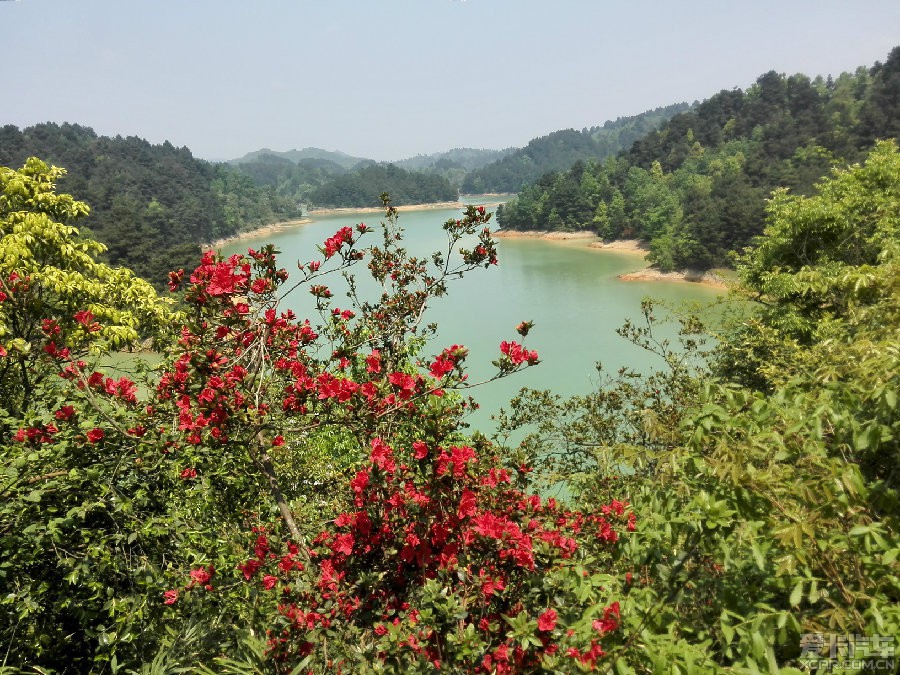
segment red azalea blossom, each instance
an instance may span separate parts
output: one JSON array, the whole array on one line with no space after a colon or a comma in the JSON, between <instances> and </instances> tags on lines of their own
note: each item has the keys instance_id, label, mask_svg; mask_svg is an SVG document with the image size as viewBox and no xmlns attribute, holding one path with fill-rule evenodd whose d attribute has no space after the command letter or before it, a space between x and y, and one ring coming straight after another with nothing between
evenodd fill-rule
<instances>
[{"instance_id":1,"label":"red azalea blossom","mask_svg":"<svg viewBox=\"0 0 900 675\"><path fill-rule=\"evenodd\" d=\"M419 441L413 442L414 457L419 460L425 459L428 453L428 449L425 443Z\"/></svg>"},{"instance_id":2,"label":"red azalea blossom","mask_svg":"<svg viewBox=\"0 0 900 675\"><path fill-rule=\"evenodd\" d=\"M211 572L212 568L210 566L209 570L205 568L199 568L191 571L190 575L194 583L198 585L206 585L209 581L211 577Z\"/></svg>"},{"instance_id":3,"label":"red azalea blossom","mask_svg":"<svg viewBox=\"0 0 900 675\"><path fill-rule=\"evenodd\" d=\"M70 419L74 415L75 411L74 407L70 405L66 405L55 411L54 415L57 420L64 421Z\"/></svg>"},{"instance_id":4,"label":"red azalea blossom","mask_svg":"<svg viewBox=\"0 0 900 675\"><path fill-rule=\"evenodd\" d=\"M257 572L261 565L260 561L256 559L249 559L243 564L237 567L242 573L245 579L250 580Z\"/></svg>"},{"instance_id":5,"label":"red azalea blossom","mask_svg":"<svg viewBox=\"0 0 900 675\"><path fill-rule=\"evenodd\" d=\"M549 608L538 617L538 630L543 631L551 631L555 628L557 621L557 612L551 608Z\"/></svg>"},{"instance_id":6,"label":"red azalea blossom","mask_svg":"<svg viewBox=\"0 0 900 675\"><path fill-rule=\"evenodd\" d=\"M367 371L369 373L380 373L381 369L380 352L377 350L373 350L370 355L366 357Z\"/></svg>"},{"instance_id":7,"label":"red azalea blossom","mask_svg":"<svg viewBox=\"0 0 900 675\"><path fill-rule=\"evenodd\" d=\"M94 317L93 313L88 310L84 310L75 313L74 318L77 322L85 326L89 326L95 317Z\"/></svg>"},{"instance_id":8,"label":"red azalea blossom","mask_svg":"<svg viewBox=\"0 0 900 675\"><path fill-rule=\"evenodd\" d=\"M99 441L104 438L105 434L104 430L100 428L95 428L87 432L87 438L90 443L95 443Z\"/></svg>"},{"instance_id":9,"label":"red azalea blossom","mask_svg":"<svg viewBox=\"0 0 900 675\"><path fill-rule=\"evenodd\" d=\"M178 591L179 590L175 589L164 591L164 598L163 602L167 605L173 605L178 599Z\"/></svg>"}]
</instances>

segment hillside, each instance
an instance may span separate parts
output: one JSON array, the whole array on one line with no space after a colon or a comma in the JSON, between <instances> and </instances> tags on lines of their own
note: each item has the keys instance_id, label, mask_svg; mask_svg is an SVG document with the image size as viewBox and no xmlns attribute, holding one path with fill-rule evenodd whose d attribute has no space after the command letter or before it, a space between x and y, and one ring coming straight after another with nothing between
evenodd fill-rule
<instances>
[{"instance_id":1,"label":"hillside","mask_svg":"<svg viewBox=\"0 0 900 675\"><path fill-rule=\"evenodd\" d=\"M604 162L578 162L563 172L543 176L497 212L498 223L504 228L565 230L592 229L607 239L637 237L651 244L650 259L664 270L684 267L705 268L728 263L730 251L739 250L762 232L766 199L776 187L805 195L830 167L860 160L877 139L900 138L900 48L894 48L885 63L828 78L767 72L746 90L722 91L676 117L636 142L618 157Z\"/></svg>"},{"instance_id":2,"label":"hillside","mask_svg":"<svg viewBox=\"0 0 900 675\"><path fill-rule=\"evenodd\" d=\"M229 160L228 164L238 165L252 162L264 156L271 156L287 160L295 164L305 160L327 160L347 169L351 169L362 161L372 161L359 157L355 157L340 151L330 151L313 147L307 147L300 150L295 149L281 152L265 148L248 153L240 158Z\"/></svg>"},{"instance_id":3,"label":"hillside","mask_svg":"<svg viewBox=\"0 0 900 675\"><path fill-rule=\"evenodd\" d=\"M463 192L471 193L504 192L517 192L526 184L535 181L548 172L565 170L578 160L601 160L629 147L632 143L658 127L673 116L688 109L688 103L678 103L636 115L606 122L602 126L587 128L578 131L571 129L557 131L530 141L527 146L468 174L462 185Z\"/></svg>"},{"instance_id":4,"label":"hillside","mask_svg":"<svg viewBox=\"0 0 900 675\"><path fill-rule=\"evenodd\" d=\"M254 159L235 165L237 170L251 177L258 186L272 189L277 194L296 203L308 202L310 194L315 188L328 182L337 176L349 173L349 169L330 159L324 158L304 158L294 161L284 156L286 152L279 154L259 154ZM369 160L360 160L363 165Z\"/></svg>"},{"instance_id":5,"label":"hillside","mask_svg":"<svg viewBox=\"0 0 900 675\"><path fill-rule=\"evenodd\" d=\"M385 192L390 193L393 205L418 204L457 200L458 191L443 177L434 173L411 172L391 164L370 164L350 173L336 177L312 190L309 194L309 202L318 207L372 207L381 205L380 195Z\"/></svg>"},{"instance_id":6,"label":"hillside","mask_svg":"<svg viewBox=\"0 0 900 675\"><path fill-rule=\"evenodd\" d=\"M170 270L195 264L199 245L274 221L300 216L295 202L278 197L273 189L257 187L250 178L225 165L210 163L193 157L188 148L177 148L169 143L155 145L136 137L100 137L90 128L77 125L47 123L21 129L11 125L0 128L0 166L20 167L30 155L66 169L70 173L59 181L60 189L77 195L91 206L91 214L82 225L109 248L104 257L109 263L128 267L160 287Z\"/></svg>"},{"instance_id":7,"label":"hillside","mask_svg":"<svg viewBox=\"0 0 900 675\"><path fill-rule=\"evenodd\" d=\"M447 179L453 187L461 191L465 180L469 172L477 170L518 150L514 147L502 150L491 150L467 148L456 148L451 150L427 155L420 155L395 162L397 166L407 169L437 174Z\"/></svg>"}]
</instances>

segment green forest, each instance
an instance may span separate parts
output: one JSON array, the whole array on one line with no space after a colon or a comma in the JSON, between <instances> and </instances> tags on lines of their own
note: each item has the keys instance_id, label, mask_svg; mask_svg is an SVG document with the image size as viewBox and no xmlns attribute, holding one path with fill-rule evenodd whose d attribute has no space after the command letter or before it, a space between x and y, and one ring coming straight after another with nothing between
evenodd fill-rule
<instances>
[{"instance_id":1,"label":"green forest","mask_svg":"<svg viewBox=\"0 0 900 675\"><path fill-rule=\"evenodd\" d=\"M603 162L578 162L561 172L546 174L497 211L498 223L505 228L521 230L594 230L604 239L637 238L650 245L649 259L663 270L691 268L703 269L730 264L730 253L741 249L763 231L765 200L776 187L807 195L817 179L832 167L860 160L878 139L900 138L900 48L894 49L884 63L828 78L765 73L748 90L723 91L666 121L661 128L636 141L628 150Z\"/></svg>"},{"instance_id":2,"label":"green forest","mask_svg":"<svg viewBox=\"0 0 900 675\"><path fill-rule=\"evenodd\" d=\"M478 166L501 153L497 151L460 150L413 158L394 163L381 163L308 148L303 151L273 152L264 150L232 163L239 171L250 176L258 186L271 189L279 196L313 207L371 207L380 205L380 193L388 191L396 205L417 204L456 200L458 188L469 167Z\"/></svg>"},{"instance_id":3,"label":"green forest","mask_svg":"<svg viewBox=\"0 0 900 675\"><path fill-rule=\"evenodd\" d=\"M531 140L526 146L488 164L467 173L461 187L462 191L469 194L492 193L514 193L549 172L566 170L577 161L602 160L626 149L675 115L689 109L688 103L677 103L632 116L606 122L602 125L576 131L572 129L562 130Z\"/></svg>"},{"instance_id":4,"label":"green forest","mask_svg":"<svg viewBox=\"0 0 900 675\"><path fill-rule=\"evenodd\" d=\"M45 123L20 130L12 125L0 127L0 165L21 166L28 157L35 156L70 171L59 180L61 188L77 195L90 204L91 213L81 225L108 248L102 258L112 264L129 267L159 288L163 287L169 270L195 263L201 245L274 222L299 217L300 211L294 201L281 197L271 188L257 186L252 179L222 164L214 164L193 157L188 148L177 148L168 143L155 145L136 137L100 137L90 128L77 125Z\"/></svg>"},{"instance_id":5,"label":"green forest","mask_svg":"<svg viewBox=\"0 0 900 675\"><path fill-rule=\"evenodd\" d=\"M457 201L458 191L441 174L410 171L389 163L385 164L372 163L346 174L337 176L328 182L318 186L309 193L309 201L319 207L368 207L379 206L381 202L380 195L389 191L394 205L421 204L445 201Z\"/></svg>"}]
</instances>

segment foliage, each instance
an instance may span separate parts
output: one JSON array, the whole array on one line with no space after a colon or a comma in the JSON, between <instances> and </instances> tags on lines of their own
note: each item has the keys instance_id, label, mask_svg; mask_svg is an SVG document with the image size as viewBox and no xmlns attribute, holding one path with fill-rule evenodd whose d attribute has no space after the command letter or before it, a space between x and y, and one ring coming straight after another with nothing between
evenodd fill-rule
<instances>
[{"instance_id":1,"label":"foliage","mask_svg":"<svg viewBox=\"0 0 900 675\"><path fill-rule=\"evenodd\" d=\"M173 316L149 285L126 270L112 268L95 260L106 248L101 244L80 237L78 229L70 224L89 215L88 206L68 195L55 194L55 184L66 172L31 158L20 171L0 167L0 353L5 359L0 370L0 390L7 414L22 415L29 411L33 394L47 376L40 364L48 357L80 358L89 352L95 354L136 345L140 339L159 335Z\"/></svg>"},{"instance_id":2,"label":"foliage","mask_svg":"<svg viewBox=\"0 0 900 675\"><path fill-rule=\"evenodd\" d=\"M159 520L165 487L158 484L152 493L146 489L143 472L126 450L116 448L114 437L138 411L135 383L126 377L115 379L95 373L88 363L101 353L133 346L146 337L169 338L169 324L180 319L149 285L126 270L111 268L95 259L104 246L81 237L71 222L88 215L87 205L55 191L55 182L64 171L31 158L20 171L0 167L0 403L0 496L0 577L5 592L0 600L0 642L7 646L3 663L25 665L36 659L47 667L64 669L85 653L118 638L142 646L153 640L143 629L151 615L160 613L149 598L156 590L160 548L168 547L171 522ZM107 397L113 403L95 412L85 402Z\"/></svg>"},{"instance_id":3,"label":"foliage","mask_svg":"<svg viewBox=\"0 0 900 675\"><path fill-rule=\"evenodd\" d=\"M200 245L249 229L299 215L296 201L285 200L270 189L256 187L250 178L224 165L216 165L194 158L187 148L177 148L168 143L153 145L142 139L98 136L89 128L68 124L59 125L47 123L20 130L11 124L0 128L0 166L22 165L28 157L37 156L68 169L70 174L60 178L61 186L91 204L91 215L81 223L93 237L107 246L102 258L110 264L128 267L159 289L164 287L166 275L172 268L196 262Z\"/></svg>"},{"instance_id":4,"label":"foliage","mask_svg":"<svg viewBox=\"0 0 900 675\"><path fill-rule=\"evenodd\" d=\"M591 128L561 130L532 140L523 148L517 150L484 166L470 170L462 184L462 190L468 193L515 192L549 172L562 171L578 161L602 160L628 148L633 143L675 115L684 111L689 107L685 102L649 110L636 116L622 117Z\"/></svg>"},{"instance_id":5,"label":"foliage","mask_svg":"<svg viewBox=\"0 0 900 675\"><path fill-rule=\"evenodd\" d=\"M146 665L168 671L214 663L239 669L264 659L269 670L383 663L385 668L405 670L410 657L425 667L441 659L454 669L594 668L618 627L617 580L608 573L612 543L634 523L622 502L610 502L604 516L580 514L524 493L528 470L494 455L482 436L469 445L458 429L466 408L465 348L454 344L423 362L420 351L434 328L421 326L424 309L454 278L497 262L483 206L445 224L448 251L423 260L408 256L391 206L379 243L362 249L369 227L342 228L321 245L321 258L299 265L299 279L290 281L271 247L224 259L207 252L193 273L172 272L171 287L184 286L185 315L166 314L147 286L129 276L130 286L102 303L59 307L53 299L89 302L89 297L53 287L54 274L31 275L28 288L8 287L1 299L5 332L24 315L33 326L34 371L41 373L25 406L4 412L0 572L9 591L0 605L0 632L9 648L4 665L47 670L114 671ZM112 294L118 288L89 254L102 248L51 218L85 213L84 205L52 190L56 171L34 160L21 172L4 173L4 201L24 197L8 218L18 226L2 242L28 262L41 250L40 239L16 240L20 226L56 228L57 266L64 274L91 271L94 286ZM115 320L128 318L128 291L142 290L145 316L182 325L154 382L148 380L143 398L133 379L108 377L78 354L118 346ZM495 364L500 378L537 363L538 355L515 341L503 341ZM283 297L303 289L317 299L319 324L278 310ZM378 298L360 298L352 270L364 261L384 292ZM334 293L321 279L339 271L353 310L333 306ZM14 376L16 352L5 346L0 362ZM26 291L47 303L20 301ZM272 637L268 650L257 647L264 635Z\"/></svg>"},{"instance_id":6,"label":"foliage","mask_svg":"<svg viewBox=\"0 0 900 675\"><path fill-rule=\"evenodd\" d=\"M897 445L900 423L897 413L898 367L895 331L898 319L897 258L900 157L893 142L877 146L865 163L831 175L811 198L778 194L770 204L766 234L741 256L742 293L757 299L743 319L721 334L711 365L719 378L686 369L692 358L653 339L652 306L645 307L647 327L626 329L627 336L664 357L669 368L647 378L624 372L603 391L566 402L537 392L524 392L504 419L503 431L539 423L523 446L534 456L556 458L537 466L562 469L582 508L606 501L611 493L628 500L637 514L637 536L624 546L617 564L636 580L621 601L625 647L614 655L619 672L757 672L802 667L801 635L815 633L848 636L865 657L865 636L894 636L900 628L900 601ZM831 645L826 640L821 657L827 659ZM688 323L687 339L700 327ZM548 473L543 480L553 482L560 474Z\"/></svg>"},{"instance_id":7,"label":"foliage","mask_svg":"<svg viewBox=\"0 0 900 675\"><path fill-rule=\"evenodd\" d=\"M322 207L332 206L341 207L368 207L377 206L380 202L380 195L387 190L392 196L392 200L399 205L408 204L421 204L442 201L455 201L458 196L457 192L444 177L437 174L408 171L393 164L370 164L345 175L337 176L330 181L313 189L309 194L309 199L314 205Z\"/></svg>"}]
</instances>

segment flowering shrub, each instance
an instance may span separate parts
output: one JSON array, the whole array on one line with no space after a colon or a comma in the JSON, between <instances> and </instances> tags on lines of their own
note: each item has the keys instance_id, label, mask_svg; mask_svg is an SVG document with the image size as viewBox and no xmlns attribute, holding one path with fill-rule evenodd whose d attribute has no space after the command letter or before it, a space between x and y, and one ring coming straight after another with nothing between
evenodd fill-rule
<instances>
[{"instance_id":1,"label":"flowering shrub","mask_svg":"<svg viewBox=\"0 0 900 675\"><path fill-rule=\"evenodd\" d=\"M623 504L614 501L596 514L575 513L527 492L528 469L498 456L482 437L464 438L460 418L474 403L467 398L466 347L453 344L428 357L422 351L433 328L421 324L428 303L464 273L498 262L484 207L469 207L462 218L446 222L447 250L422 260L408 255L390 206L380 243L362 247L369 227L342 228L320 247L321 258L299 264L296 279L277 266L274 246L226 258L207 251L194 271L170 274L170 289L183 289L184 312L176 315L153 297L141 301L142 283L92 262L94 275L119 294L79 303L97 285L87 278L79 295L63 284L68 264L85 266L100 249L89 242L68 247L75 230L56 224L55 271L32 262L32 250L9 239L22 265L5 271L0 292L0 383L15 405L0 414L4 438L0 576L13 591L0 601L0 632L16 646L7 663L87 670L166 658L167 668L247 655L243 645L253 635L266 635L265 668L357 671L375 663L388 670L437 668L489 672L592 668L616 638L618 579L610 573L616 540L632 524ZM105 374L90 355L141 337L141 316L159 333L174 332L156 379L144 383ZM539 355L517 342L503 341L494 378L537 364ZM314 298L317 317L302 319L281 307L285 297L304 290ZM346 277L350 305L338 307L324 276L338 272ZM381 290L376 298L363 299L352 274L362 264ZM517 329L523 338L532 325L524 321Z\"/></svg>"},{"instance_id":2,"label":"flowering shrub","mask_svg":"<svg viewBox=\"0 0 900 675\"><path fill-rule=\"evenodd\" d=\"M314 671L324 667L351 672L375 662L406 672L448 668L452 672L521 672L541 670L592 670L609 646L618 644L619 602L611 600L619 583L600 571L608 567L621 531L634 530L634 516L617 500L591 514L568 511L554 500L521 492L522 472L501 467L497 457L485 456L470 446L430 447L420 441L398 453L378 437L372 441L369 458L349 483L349 509L339 514L303 551L292 541L282 542L264 530L256 530L249 557L237 566L240 576L269 597L280 618L268 632L270 656L278 668L288 672L301 661ZM167 591L164 602L174 604L179 590ZM198 586L195 570L185 590Z\"/></svg>"},{"instance_id":3,"label":"flowering shrub","mask_svg":"<svg viewBox=\"0 0 900 675\"><path fill-rule=\"evenodd\" d=\"M478 231L488 217L483 208L469 208L464 219L446 223L451 251L463 237L478 234L479 245L460 252L460 264L436 253L430 264L405 254L390 208L381 246L358 248L368 227L342 228L320 248L324 258L299 265L302 280L286 288L287 272L276 267L273 248L221 260L209 253L189 277L185 297L198 318L185 328L169 369L160 377L156 398L175 408L180 435L171 439L171 452L185 456L184 480L201 482L208 473L222 486L253 467L265 480L279 508L280 521L256 528L249 554L217 572L229 589L268 600L269 657L288 672L299 663L314 663L313 670L341 665L350 672L369 662L403 669L447 666L465 672L520 672L566 661L590 669L604 653L600 642L612 640L618 609L611 594L619 583L607 571L619 532L634 525L618 501L597 515L568 512L553 501L526 494L527 468L505 466L483 440L470 444L457 432L460 417L471 403L452 392L467 388L464 347L455 344L424 360L409 348L429 298L446 293L446 282L475 267L497 263L487 230ZM335 427L358 448L358 459L347 461L346 493L327 528L318 531L294 515L293 506L301 492L286 485L300 435L307 440ZM333 293L319 278L367 259L369 271L384 290L377 302L357 301L352 310L332 306ZM303 286L315 299L321 322L315 325L277 308L282 297ZM538 355L516 342L501 342L496 378L537 363ZM178 612L180 591L191 612L210 597L192 581L170 589L164 599ZM250 462L242 465L235 448L245 448ZM524 338L532 324L525 321L516 329ZM173 274L173 287L183 283L184 273Z\"/></svg>"}]
</instances>

